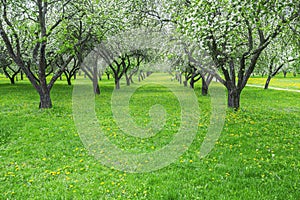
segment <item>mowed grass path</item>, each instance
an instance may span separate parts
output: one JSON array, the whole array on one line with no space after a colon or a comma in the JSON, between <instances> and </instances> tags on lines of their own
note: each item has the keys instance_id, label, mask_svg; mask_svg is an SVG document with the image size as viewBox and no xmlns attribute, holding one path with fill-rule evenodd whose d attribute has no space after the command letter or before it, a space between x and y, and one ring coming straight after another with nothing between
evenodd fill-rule
<instances>
[{"instance_id":1,"label":"mowed grass path","mask_svg":"<svg viewBox=\"0 0 300 200\"><path fill-rule=\"evenodd\" d=\"M30 84L25 81L19 82L14 86L9 85L8 80L0 80L0 199L250 199L300 199L300 149L299 145L300 115L300 94L296 93L247 87L242 94L241 110L237 112L228 109L224 127L220 137L211 153L203 159L199 159L199 150L208 128L211 109L210 97L201 97L199 85L195 89L201 109L197 135L193 143L187 151L173 163L167 167L150 173L132 174L115 170L102 165L90 155L84 147L76 131L72 114L72 87L68 86L63 82L58 82L52 92L54 108L49 110L38 110L38 96ZM149 122L148 110L152 105L158 102L168 111L168 117L164 131L152 138L143 140L127 137L121 133L119 127L114 123L110 105L113 82L105 80L100 83L102 94L96 98L96 112L102 128L113 142L125 149L150 152L160 148L172 139L172 134L176 133L180 124L180 110L178 102L174 95L165 87L154 85L148 85L141 88L134 94L130 103L132 116L140 126Z\"/></svg>"}]
</instances>

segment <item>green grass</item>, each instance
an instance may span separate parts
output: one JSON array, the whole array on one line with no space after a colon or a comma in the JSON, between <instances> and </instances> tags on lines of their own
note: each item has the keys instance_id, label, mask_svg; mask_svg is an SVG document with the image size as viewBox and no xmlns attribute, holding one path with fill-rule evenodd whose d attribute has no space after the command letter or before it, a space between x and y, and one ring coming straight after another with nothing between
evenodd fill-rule
<instances>
[{"instance_id":1,"label":"green grass","mask_svg":"<svg viewBox=\"0 0 300 200\"><path fill-rule=\"evenodd\" d=\"M201 97L198 84L196 90L201 111L197 135L193 143L187 151L173 163L162 169L149 173L133 174L115 170L104 166L92 157L84 147L76 130L73 119L72 110L72 87L68 86L63 82L58 82L53 89L52 94L54 108L49 110L38 110L38 95L27 81L21 81L12 87L6 79L0 79L0 85L0 194L0 199L252 199L300 199L300 180L299 175L300 161L299 150L300 110L299 93L270 90L265 91L259 88L246 87L242 94L241 109L237 112L228 110L227 115L222 133L212 152L205 158L199 159L199 149L209 126L210 108L210 97ZM155 137L143 140L126 136L121 133L113 118L110 106L110 99L113 88L113 82L105 80L100 83L102 95L96 98L96 107L97 115L102 127L111 141L129 151L137 151L150 152L163 147L170 140L180 125L180 108L177 100L167 88L148 85L141 88L134 94L130 102L131 113L137 124L146 125L149 121L148 111L153 103L161 103L168 113L165 130L161 132Z\"/></svg>"},{"instance_id":2,"label":"green grass","mask_svg":"<svg viewBox=\"0 0 300 200\"><path fill-rule=\"evenodd\" d=\"M300 78L299 74L297 77L290 76L286 78L280 75L278 75L271 79L271 81L269 85L270 87L274 87L288 89L293 89L300 90ZM266 76L264 77L251 77L248 82L248 84L252 84L257 85L264 86L267 78Z\"/></svg>"}]
</instances>

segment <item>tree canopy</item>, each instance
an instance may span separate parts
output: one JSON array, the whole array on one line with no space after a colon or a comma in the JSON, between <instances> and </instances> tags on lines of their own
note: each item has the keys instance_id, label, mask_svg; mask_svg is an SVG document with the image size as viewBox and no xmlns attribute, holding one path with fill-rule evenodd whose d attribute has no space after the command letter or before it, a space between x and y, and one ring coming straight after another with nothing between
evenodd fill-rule
<instances>
[{"instance_id":1,"label":"tree canopy","mask_svg":"<svg viewBox=\"0 0 300 200\"><path fill-rule=\"evenodd\" d=\"M71 77L76 75L85 57L98 45L106 41L113 36L141 28L160 32L166 36L164 44L181 46L181 53L175 53L166 48L167 52L154 52L149 53L153 58L170 59L177 62L173 68L179 76L185 74L186 81L190 81L191 88L195 81L202 79L203 94L207 94L208 86L213 77L222 83L228 91L228 106L236 109L240 108L240 95L252 73L262 68L260 63L263 57L272 60L272 56L280 54L281 57L292 57L294 70L298 72L299 54L299 20L300 6L298 1L291 0L277 1L257 1L249 0L245 1L211 0L173 0L169 1L161 0L150 1L130 0L109 1L87 0L82 1L58 0L44 0L24 1L1 0L0 28L1 64L2 70L13 82L14 78L20 71L24 72L40 96L40 108L52 108L50 93L51 89L58 78L64 73L71 85ZM114 59L114 65L108 62L101 67L102 71L108 66L116 81L116 88L124 74L129 86L132 74L137 74L138 70L133 64L140 66L142 60L141 48L134 52L128 52L118 56L120 60ZM96 93L100 93L98 82L101 77L101 70L86 70L89 68L82 68L94 83ZM271 62L277 62L279 66L266 71L274 75L280 70L284 70L279 60L291 61L289 58L275 59ZM183 36L185 43L194 45L192 50L181 44ZM288 41L288 48L280 48L282 41ZM129 57L138 59L131 63ZM9 59L3 59L3 55L8 55ZM137 42L138 38L133 38Z\"/></svg>"}]
</instances>

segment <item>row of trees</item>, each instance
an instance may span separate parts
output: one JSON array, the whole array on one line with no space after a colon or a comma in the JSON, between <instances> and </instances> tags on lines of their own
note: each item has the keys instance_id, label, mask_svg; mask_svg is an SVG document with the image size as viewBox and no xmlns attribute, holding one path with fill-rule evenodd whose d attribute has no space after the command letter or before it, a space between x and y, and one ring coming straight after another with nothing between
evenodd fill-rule
<instances>
[{"instance_id":1,"label":"row of trees","mask_svg":"<svg viewBox=\"0 0 300 200\"><path fill-rule=\"evenodd\" d=\"M201 49L205 49L208 53L213 63L213 67L202 66L198 59L193 56L192 52L188 52L189 61L200 68L202 70L211 74L220 82L225 86L228 92L228 106L238 109L240 105L240 96L242 91L246 85L249 78L261 60L266 65L266 61L262 59L262 54L266 56L265 52L270 52L289 37L298 37L298 39L289 43L290 47L288 51L276 50L277 53L284 57L281 62L290 62L299 58L299 35L295 36L290 27L298 31L299 13L299 2L293 1L246 1L242 2L238 1L186 1L186 6L177 13L186 16L185 18L177 17L178 21L178 29L198 41ZM273 62L272 69L275 68ZM176 12L174 15L178 16Z\"/></svg>"},{"instance_id":2,"label":"row of trees","mask_svg":"<svg viewBox=\"0 0 300 200\"><path fill-rule=\"evenodd\" d=\"M99 80L99 69L114 76L116 88L120 88L120 78L125 77L129 86L132 81L132 76L140 72L139 77L143 77L140 69L141 65L157 59L169 59L173 65L169 73L175 73L178 80L186 85L189 84L193 88L196 81L202 80L202 94L206 96L211 80L216 79L224 85L228 92L228 106L237 109L240 105L240 96L250 76L254 73L265 71L268 76L268 82L289 63L294 66L299 66L299 29L300 5L298 1L291 0L275 1L232 1L222 0L218 1L206 0L157 0L153 1L141 0L112 1L106 0L84 0L80 1L72 0L35 0L31 1L11 0L1 0L0 33L0 60L2 69L12 81L19 72L24 73L39 94L40 98L40 108L52 108L50 92L56 80L64 73L70 85L71 78L75 76L80 67L92 81L94 86L94 92L100 95ZM113 35L133 30L141 28L168 35L160 45L160 49L165 47L165 51L158 51L150 47L124 49L120 51L116 46L112 47L107 43ZM90 57L101 57L102 62L96 62L84 61ZM179 49L174 50L169 45L174 45Z\"/></svg>"}]
</instances>

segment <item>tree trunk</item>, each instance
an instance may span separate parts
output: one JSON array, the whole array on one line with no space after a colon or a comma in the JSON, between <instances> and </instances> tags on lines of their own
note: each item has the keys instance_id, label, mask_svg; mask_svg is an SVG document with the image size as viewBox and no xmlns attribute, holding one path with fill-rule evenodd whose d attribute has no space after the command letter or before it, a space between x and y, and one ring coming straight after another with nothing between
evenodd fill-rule
<instances>
[{"instance_id":1,"label":"tree trunk","mask_svg":"<svg viewBox=\"0 0 300 200\"><path fill-rule=\"evenodd\" d=\"M194 82L195 84L194 78L191 78L190 83L190 88L193 89L194 89Z\"/></svg>"},{"instance_id":2,"label":"tree trunk","mask_svg":"<svg viewBox=\"0 0 300 200\"><path fill-rule=\"evenodd\" d=\"M287 71L283 71L284 77L285 79L287 75Z\"/></svg>"},{"instance_id":3,"label":"tree trunk","mask_svg":"<svg viewBox=\"0 0 300 200\"><path fill-rule=\"evenodd\" d=\"M127 74L128 73L125 73L126 83L127 86L130 86L131 82L130 83L130 79Z\"/></svg>"},{"instance_id":4,"label":"tree trunk","mask_svg":"<svg viewBox=\"0 0 300 200\"><path fill-rule=\"evenodd\" d=\"M70 76L71 77L67 77L67 82L70 87L72 85L71 80L72 77Z\"/></svg>"},{"instance_id":5,"label":"tree trunk","mask_svg":"<svg viewBox=\"0 0 300 200\"><path fill-rule=\"evenodd\" d=\"M116 89L120 89L120 80L116 78L115 81L115 87Z\"/></svg>"},{"instance_id":6,"label":"tree trunk","mask_svg":"<svg viewBox=\"0 0 300 200\"><path fill-rule=\"evenodd\" d=\"M143 73L145 72L142 72L141 75L142 80L144 80L146 77L147 76Z\"/></svg>"},{"instance_id":7,"label":"tree trunk","mask_svg":"<svg viewBox=\"0 0 300 200\"><path fill-rule=\"evenodd\" d=\"M67 82L69 86L72 85L71 80L72 76L71 73L70 73L66 71L64 71L64 74L66 78Z\"/></svg>"},{"instance_id":8,"label":"tree trunk","mask_svg":"<svg viewBox=\"0 0 300 200\"><path fill-rule=\"evenodd\" d=\"M187 87L187 80L185 80L184 82L183 80L184 87Z\"/></svg>"},{"instance_id":9,"label":"tree trunk","mask_svg":"<svg viewBox=\"0 0 300 200\"><path fill-rule=\"evenodd\" d=\"M97 81L93 81L94 94L96 95L100 95L100 89L99 85Z\"/></svg>"},{"instance_id":10,"label":"tree trunk","mask_svg":"<svg viewBox=\"0 0 300 200\"><path fill-rule=\"evenodd\" d=\"M107 79L110 80L110 75L111 74L107 73Z\"/></svg>"},{"instance_id":11,"label":"tree trunk","mask_svg":"<svg viewBox=\"0 0 300 200\"><path fill-rule=\"evenodd\" d=\"M16 84L15 83L15 77L13 76L11 77L7 77L9 78L12 85Z\"/></svg>"},{"instance_id":12,"label":"tree trunk","mask_svg":"<svg viewBox=\"0 0 300 200\"><path fill-rule=\"evenodd\" d=\"M50 96L50 91L47 89L41 89L39 92L40 97L40 101L39 108L42 109L52 108L52 102Z\"/></svg>"},{"instance_id":13,"label":"tree trunk","mask_svg":"<svg viewBox=\"0 0 300 200\"><path fill-rule=\"evenodd\" d=\"M206 82L204 77L202 77L202 95L205 96L208 94L208 84Z\"/></svg>"},{"instance_id":14,"label":"tree trunk","mask_svg":"<svg viewBox=\"0 0 300 200\"><path fill-rule=\"evenodd\" d=\"M21 76L22 77L20 77L22 81L24 80L23 73L22 69L20 73Z\"/></svg>"},{"instance_id":15,"label":"tree trunk","mask_svg":"<svg viewBox=\"0 0 300 200\"><path fill-rule=\"evenodd\" d=\"M179 83L182 84L182 74L180 72L179 77Z\"/></svg>"},{"instance_id":16,"label":"tree trunk","mask_svg":"<svg viewBox=\"0 0 300 200\"><path fill-rule=\"evenodd\" d=\"M100 71L98 74L98 75L100 82L102 79L102 75Z\"/></svg>"},{"instance_id":17,"label":"tree trunk","mask_svg":"<svg viewBox=\"0 0 300 200\"><path fill-rule=\"evenodd\" d=\"M7 79L8 77L10 81L13 86L15 84L15 80L18 81L17 76L17 75L20 70L16 71L15 72L14 70L12 75L9 74L5 66L3 69L3 71L5 75Z\"/></svg>"},{"instance_id":18,"label":"tree trunk","mask_svg":"<svg viewBox=\"0 0 300 200\"><path fill-rule=\"evenodd\" d=\"M92 79L93 84L94 94L96 95L100 95L100 90L98 82L98 78L97 67L94 67L93 70L93 78L92 76L93 80Z\"/></svg>"},{"instance_id":19,"label":"tree trunk","mask_svg":"<svg viewBox=\"0 0 300 200\"><path fill-rule=\"evenodd\" d=\"M133 84L134 82L132 76L130 76L129 80L130 78L130 83Z\"/></svg>"},{"instance_id":20,"label":"tree trunk","mask_svg":"<svg viewBox=\"0 0 300 200\"><path fill-rule=\"evenodd\" d=\"M233 108L234 110L238 110L240 106L240 92L235 89L230 90L232 89L228 90L228 106L229 108Z\"/></svg>"},{"instance_id":21,"label":"tree trunk","mask_svg":"<svg viewBox=\"0 0 300 200\"><path fill-rule=\"evenodd\" d=\"M271 81L272 76L269 75L267 79L265 84L264 89L268 89L270 81Z\"/></svg>"},{"instance_id":22,"label":"tree trunk","mask_svg":"<svg viewBox=\"0 0 300 200\"><path fill-rule=\"evenodd\" d=\"M92 78L94 93L96 95L100 95L100 90L98 82L98 78L96 73L93 73L93 80Z\"/></svg>"}]
</instances>

